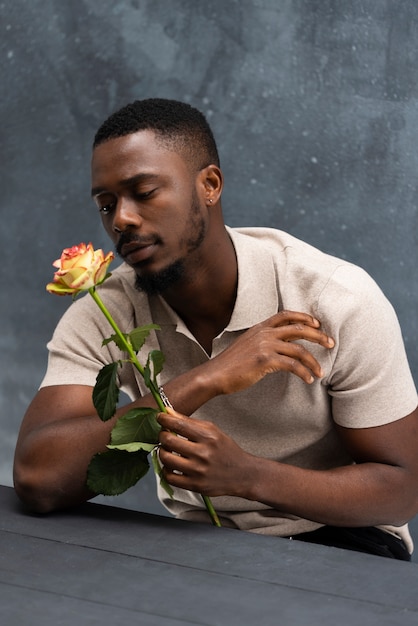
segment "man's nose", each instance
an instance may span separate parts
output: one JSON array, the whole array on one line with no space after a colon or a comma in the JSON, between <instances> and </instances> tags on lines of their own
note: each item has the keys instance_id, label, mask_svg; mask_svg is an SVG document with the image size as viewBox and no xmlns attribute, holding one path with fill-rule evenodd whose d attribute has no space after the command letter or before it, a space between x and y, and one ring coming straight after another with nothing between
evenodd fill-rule
<instances>
[{"instance_id":1,"label":"man's nose","mask_svg":"<svg viewBox=\"0 0 418 626\"><path fill-rule=\"evenodd\" d=\"M120 233L133 228L137 229L141 227L143 219L136 205L132 200L120 198L117 203L115 210L112 228L113 232L120 234Z\"/></svg>"}]
</instances>

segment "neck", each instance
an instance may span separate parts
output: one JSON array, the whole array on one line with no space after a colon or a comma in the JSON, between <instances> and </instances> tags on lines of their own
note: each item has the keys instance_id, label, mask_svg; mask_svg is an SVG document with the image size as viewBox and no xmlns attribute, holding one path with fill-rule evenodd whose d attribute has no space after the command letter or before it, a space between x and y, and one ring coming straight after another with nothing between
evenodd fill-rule
<instances>
[{"instance_id":1,"label":"neck","mask_svg":"<svg viewBox=\"0 0 418 626\"><path fill-rule=\"evenodd\" d=\"M231 317L235 304L238 278L237 263L234 247L225 229L222 234L216 238L216 244L203 251L188 267L184 279L174 288L168 290L162 295L166 301L182 319L192 333L205 349L210 353L213 339L226 327Z\"/></svg>"}]
</instances>

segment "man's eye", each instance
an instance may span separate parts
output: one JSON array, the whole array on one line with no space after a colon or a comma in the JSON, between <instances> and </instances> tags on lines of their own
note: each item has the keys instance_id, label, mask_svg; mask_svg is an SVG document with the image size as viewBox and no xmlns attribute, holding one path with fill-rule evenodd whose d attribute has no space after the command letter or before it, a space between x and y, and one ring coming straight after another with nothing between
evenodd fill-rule
<instances>
[{"instance_id":1,"label":"man's eye","mask_svg":"<svg viewBox=\"0 0 418 626\"><path fill-rule=\"evenodd\" d=\"M135 194L135 198L139 200L145 200L149 198L156 190L157 189L153 189L149 191L136 191Z\"/></svg>"},{"instance_id":2,"label":"man's eye","mask_svg":"<svg viewBox=\"0 0 418 626\"><path fill-rule=\"evenodd\" d=\"M113 203L109 203L102 206L99 206L99 211L103 214L107 214L111 212L114 207L114 205Z\"/></svg>"}]
</instances>

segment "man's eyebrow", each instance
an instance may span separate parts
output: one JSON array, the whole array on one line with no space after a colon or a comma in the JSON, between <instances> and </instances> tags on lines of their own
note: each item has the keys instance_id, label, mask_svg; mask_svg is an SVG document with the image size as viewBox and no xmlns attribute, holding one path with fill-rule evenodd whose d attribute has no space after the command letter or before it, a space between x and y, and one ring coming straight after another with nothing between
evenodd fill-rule
<instances>
[{"instance_id":1,"label":"man's eyebrow","mask_svg":"<svg viewBox=\"0 0 418 626\"><path fill-rule=\"evenodd\" d=\"M155 173L140 173L136 175L120 181L119 183L121 186L128 187L140 183L144 183L156 181L160 177ZM94 197L102 193L106 193L107 189L103 187L98 186L91 189L91 196Z\"/></svg>"}]
</instances>

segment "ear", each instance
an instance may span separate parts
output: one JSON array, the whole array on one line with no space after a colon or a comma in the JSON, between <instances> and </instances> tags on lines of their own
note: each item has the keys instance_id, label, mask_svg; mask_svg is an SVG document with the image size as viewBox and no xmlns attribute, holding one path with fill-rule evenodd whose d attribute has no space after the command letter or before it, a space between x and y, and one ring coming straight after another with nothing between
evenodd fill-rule
<instances>
[{"instance_id":1,"label":"ear","mask_svg":"<svg viewBox=\"0 0 418 626\"><path fill-rule=\"evenodd\" d=\"M207 205L214 206L220 199L223 187L223 174L219 167L212 164L200 171L198 175L197 185L199 190L202 194L203 198Z\"/></svg>"}]
</instances>

